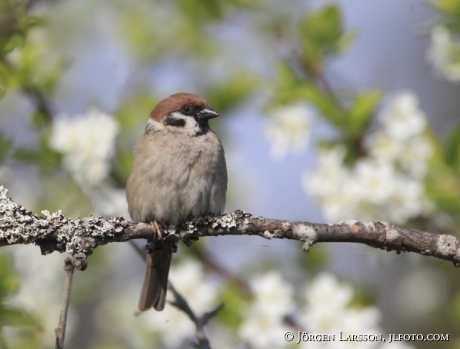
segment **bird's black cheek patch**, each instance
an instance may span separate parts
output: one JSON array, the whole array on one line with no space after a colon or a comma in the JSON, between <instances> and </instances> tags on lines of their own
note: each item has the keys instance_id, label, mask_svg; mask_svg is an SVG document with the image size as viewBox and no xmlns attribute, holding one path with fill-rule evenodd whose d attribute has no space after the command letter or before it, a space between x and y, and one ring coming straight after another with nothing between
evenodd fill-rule
<instances>
[{"instance_id":1,"label":"bird's black cheek patch","mask_svg":"<svg viewBox=\"0 0 460 349\"><path fill-rule=\"evenodd\" d=\"M176 118L175 117L171 115L167 115L164 120L164 124L169 126L173 126L184 127L185 125L185 121L184 119Z\"/></svg>"}]
</instances>

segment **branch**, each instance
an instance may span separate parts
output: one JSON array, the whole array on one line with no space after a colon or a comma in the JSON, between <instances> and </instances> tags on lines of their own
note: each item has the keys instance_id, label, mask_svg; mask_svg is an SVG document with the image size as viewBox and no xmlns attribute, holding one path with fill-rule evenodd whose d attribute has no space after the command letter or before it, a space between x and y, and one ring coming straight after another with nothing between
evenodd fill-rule
<instances>
[{"instance_id":1,"label":"branch","mask_svg":"<svg viewBox=\"0 0 460 349\"><path fill-rule=\"evenodd\" d=\"M224 306L223 302L213 310L204 314L198 318L190 307L187 302L176 290L170 282L168 286L176 299L170 303L187 314L196 327L195 335L199 343L193 343L194 347L200 349L211 349L210 343L206 336L204 332L204 327L210 319L216 315Z\"/></svg>"},{"instance_id":2,"label":"branch","mask_svg":"<svg viewBox=\"0 0 460 349\"><path fill-rule=\"evenodd\" d=\"M348 221L337 224L320 224L253 217L248 213L238 210L232 213L214 217L208 216L196 222L187 222L167 231L165 239L174 242L183 240L186 244L205 236L248 235L259 236L268 239L289 239L303 242L303 249L306 253L314 244L322 242L347 242L360 243L389 251L404 252L413 252L446 260L453 262L456 267L460 267L460 242L455 236L448 234L436 234L398 227L384 221L366 222ZM87 258L97 246L113 242L124 242L134 239L151 239L156 237L149 224L128 222L121 217L89 217L73 219L66 218L61 211L51 214L47 211L42 212L44 216L40 217L29 210L11 200L7 195L7 189L0 185L0 246L33 243L41 247L41 253L45 255L54 251L70 253L75 259L75 267L81 271L87 267Z\"/></svg>"},{"instance_id":3,"label":"branch","mask_svg":"<svg viewBox=\"0 0 460 349\"><path fill-rule=\"evenodd\" d=\"M64 291L61 311L58 326L55 330L56 338L56 342L55 349L63 349L64 345L65 333L66 328L67 316L70 300L70 296L72 285L72 281L75 268L72 262L71 258L66 258L64 264L64 269L66 276L64 287Z\"/></svg>"}]
</instances>

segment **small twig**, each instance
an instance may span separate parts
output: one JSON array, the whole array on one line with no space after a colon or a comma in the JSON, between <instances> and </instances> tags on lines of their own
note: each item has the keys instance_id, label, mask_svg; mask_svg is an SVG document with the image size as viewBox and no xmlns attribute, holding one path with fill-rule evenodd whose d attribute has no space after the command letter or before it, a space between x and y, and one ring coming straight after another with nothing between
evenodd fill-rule
<instances>
[{"instance_id":1,"label":"small twig","mask_svg":"<svg viewBox=\"0 0 460 349\"><path fill-rule=\"evenodd\" d=\"M204 327L210 319L216 315L224 306L223 302L213 310L209 312L204 313L201 317L198 318L190 307L187 302L176 290L170 282L168 287L175 297L174 301L170 303L187 314L191 320L195 325L195 336L199 343L191 343L195 348L202 349L211 349L209 341L204 331Z\"/></svg>"},{"instance_id":2,"label":"small twig","mask_svg":"<svg viewBox=\"0 0 460 349\"><path fill-rule=\"evenodd\" d=\"M290 327L296 331L301 332L306 330L306 328L304 324L299 324L299 323L295 318L293 314L288 314L283 317L283 323Z\"/></svg>"},{"instance_id":3,"label":"small twig","mask_svg":"<svg viewBox=\"0 0 460 349\"><path fill-rule=\"evenodd\" d=\"M285 56L286 56L285 60L289 62L290 61L298 66L302 71L324 91L337 106L338 108L342 109L343 107L339 97L336 94L333 88L332 88L324 74L323 67L313 65L310 61L301 51L299 47L290 40L285 38L281 33L277 32L275 36L278 43L283 49L286 53Z\"/></svg>"},{"instance_id":4,"label":"small twig","mask_svg":"<svg viewBox=\"0 0 460 349\"><path fill-rule=\"evenodd\" d=\"M22 86L22 91L35 105L37 111L41 113L45 120L47 124L51 123L55 114L51 103L40 89L39 86L32 85Z\"/></svg>"},{"instance_id":5,"label":"small twig","mask_svg":"<svg viewBox=\"0 0 460 349\"><path fill-rule=\"evenodd\" d=\"M58 326L55 330L56 338L56 342L55 349L63 349L64 345L65 334L67 319L68 310L70 301L70 297L72 284L73 276L75 268L70 257L65 259L64 264L64 270L66 274L63 297L62 306Z\"/></svg>"}]
</instances>

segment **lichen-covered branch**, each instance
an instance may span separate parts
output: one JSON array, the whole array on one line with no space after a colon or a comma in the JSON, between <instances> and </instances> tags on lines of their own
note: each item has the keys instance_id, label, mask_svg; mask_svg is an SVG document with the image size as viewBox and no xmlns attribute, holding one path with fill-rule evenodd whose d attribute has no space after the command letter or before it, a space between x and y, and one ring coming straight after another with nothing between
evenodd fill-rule
<instances>
[{"instance_id":1,"label":"lichen-covered branch","mask_svg":"<svg viewBox=\"0 0 460 349\"><path fill-rule=\"evenodd\" d=\"M208 236L243 235L254 235L269 239L291 239L303 242L303 249L307 252L314 244L322 242L347 242L360 243L390 251L403 252L413 252L450 261L456 266L460 266L460 242L455 236L447 234L437 234L398 227L384 221L366 222L348 221L337 224L320 224L305 222L297 222L257 217L243 211L238 210L232 213L214 217L206 217L196 222L188 222L165 232L165 239L176 242L182 240L188 245L198 238ZM40 246L43 255L55 251L71 253L75 260L75 267L83 271L87 265L87 258L97 246L113 242L123 242L135 239L153 238L154 234L150 226L144 223L131 223L120 217L105 218L101 217L89 217L74 219L66 218L61 211L51 214L44 210L41 217L11 200L7 195L7 189L0 185L0 246L33 243Z\"/></svg>"}]
</instances>

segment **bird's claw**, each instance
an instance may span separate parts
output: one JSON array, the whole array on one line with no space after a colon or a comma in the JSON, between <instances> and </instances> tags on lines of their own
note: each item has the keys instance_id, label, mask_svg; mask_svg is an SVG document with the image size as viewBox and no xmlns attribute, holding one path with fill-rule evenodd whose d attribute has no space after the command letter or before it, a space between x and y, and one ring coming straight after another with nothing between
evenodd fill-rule
<instances>
[{"instance_id":1,"label":"bird's claw","mask_svg":"<svg viewBox=\"0 0 460 349\"><path fill-rule=\"evenodd\" d=\"M163 233L164 232L166 228L164 224L155 220L153 221L151 221L150 224L154 233L155 240L156 239L162 241L163 241L165 237Z\"/></svg>"}]
</instances>

